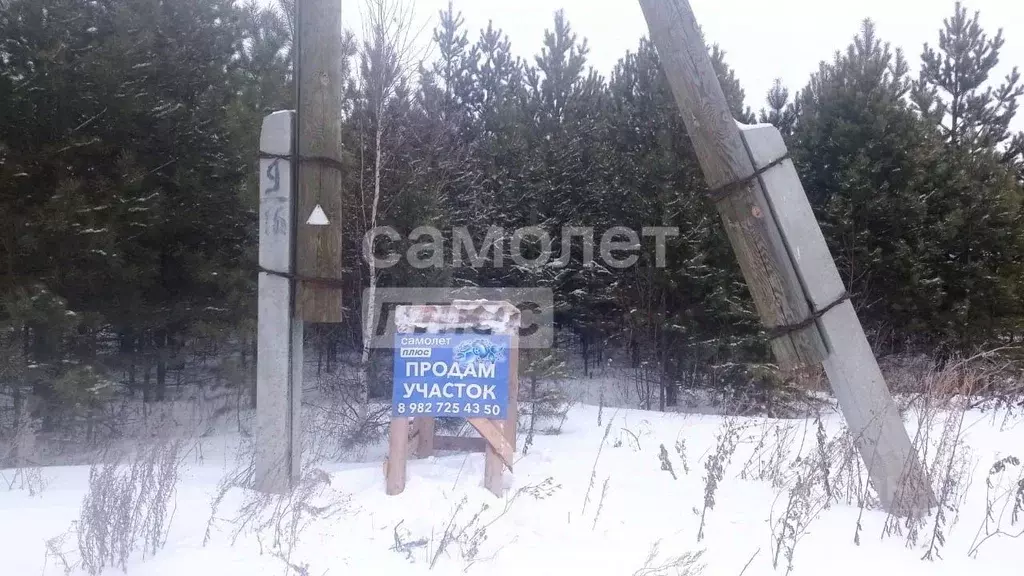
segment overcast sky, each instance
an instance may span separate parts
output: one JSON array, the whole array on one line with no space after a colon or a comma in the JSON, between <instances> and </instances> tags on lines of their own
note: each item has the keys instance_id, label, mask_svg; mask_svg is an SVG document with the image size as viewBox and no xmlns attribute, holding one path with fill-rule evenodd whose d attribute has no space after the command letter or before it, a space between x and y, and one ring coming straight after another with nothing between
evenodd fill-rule
<instances>
[{"instance_id":1,"label":"overcast sky","mask_svg":"<svg viewBox=\"0 0 1024 576\"><path fill-rule=\"evenodd\" d=\"M747 103L756 111L763 106L765 93L777 76L793 92L803 87L822 59L830 60L835 50L845 48L856 33L863 17L874 19L881 39L903 48L915 74L924 42L936 45L943 18L953 13L954 0L859 0L851 2L820 0L690 0L699 24L704 28L708 41L719 44L727 52L726 61L735 69L747 96ZM627 50L635 50L640 37L647 34L647 27L637 0L452 0L456 11L462 11L472 41L489 20L506 32L517 55L530 58L540 50L545 29L552 27L554 11L562 7L573 29L588 40L590 64L606 77ZM1001 26L1006 40L997 72L1000 79L1016 65L1024 69L1024 0L969 0L964 3L970 12L980 10L982 26L992 37ZM415 0L416 16L421 25L430 20L423 36L428 39L439 10L446 8L449 0ZM363 0L343 0L343 26L359 34ZM1016 130L1024 130L1024 111L1013 123Z\"/></svg>"}]
</instances>

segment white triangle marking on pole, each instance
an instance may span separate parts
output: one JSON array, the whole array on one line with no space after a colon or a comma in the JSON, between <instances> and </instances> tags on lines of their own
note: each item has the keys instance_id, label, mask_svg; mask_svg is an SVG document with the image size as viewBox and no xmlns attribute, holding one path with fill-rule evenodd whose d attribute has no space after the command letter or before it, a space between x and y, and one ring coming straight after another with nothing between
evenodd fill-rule
<instances>
[{"instance_id":1,"label":"white triangle marking on pole","mask_svg":"<svg viewBox=\"0 0 1024 576\"><path fill-rule=\"evenodd\" d=\"M325 226L331 224L321 206L317 204L306 221L306 224L318 226Z\"/></svg>"}]
</instances>

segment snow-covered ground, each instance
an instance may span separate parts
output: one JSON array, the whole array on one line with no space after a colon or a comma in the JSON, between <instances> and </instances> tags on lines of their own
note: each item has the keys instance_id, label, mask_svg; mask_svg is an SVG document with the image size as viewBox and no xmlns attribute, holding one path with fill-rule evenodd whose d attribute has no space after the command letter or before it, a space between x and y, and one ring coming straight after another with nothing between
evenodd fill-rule
<instances>
[{"instance_id":1,"label":"snow-covered ground","mask_svg":"<svg viewBox=\"0 0 1024 576\"><path fill-rule=\"evenodd\" d=\"M991 465L1008 455L1024 456L1024 425L1002 413L967 412L961 427L945 425L949 419L933 421L928 463L938 462L933 482L940 493L947 490L949 507L939 522L944 539L934 560L922 560L935 538L937 514L883 538L889 518L876 507L861 510L857 503L863 493L848 473L858 465L840 436L843 418L834 412L821 417L827 439L819 440L817 420L778 420L658 413L580 405L572 409L558 434L537 435L527 454L518 453L513 473L506 473L506 496L500 500L482 488L483 455L448 454L410 462L406 492L398 496L385 496L382 469L383 445L372 446L357 462L313 465L307 468L305 497L258 502L255 493L235 487L212 512L220 481L238 469L239 435L206 436L187 449L172 503L167 545L153 553L134 552L126 573L139 576L224 576L238 574L380 575L387 574L575 575L608 576L699 574L718 576L786 574L792 550L792 575L901 575L1024 574L1021 540L999 535L982 541L987 531L1021 532L1024 519L1011 527L1014 490L1021 477L1021 466L1009 465L1003 473L989 476ZM45 489L33 495L26 489L0 489L0 574L14 576L64 574L62 559L74 565L80 558L74 528L89 485L89 467L44 468ZM708 507L708 463L715 461L721 436L728 445L729 430L737 444ZM704 572L677 567L685 554L697 555ZM969 472L945 481L945 468ZM820 455L830 460L826 482ZM963 445L950 442L959 428ZM912 435L918 426L912 416L908 421ZM240 524L249 511L256 522ZM103 573L122 574L116 566ZM986 509L993 515L985 527Z\"/></svg>"}]
</instances>

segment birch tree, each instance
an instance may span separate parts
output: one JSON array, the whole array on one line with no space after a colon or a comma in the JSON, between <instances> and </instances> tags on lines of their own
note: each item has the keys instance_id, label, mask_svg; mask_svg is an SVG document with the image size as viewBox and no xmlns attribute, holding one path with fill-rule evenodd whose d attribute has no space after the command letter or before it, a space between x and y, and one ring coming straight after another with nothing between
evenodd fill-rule
<instances>
[{"instance_id":1,"label":"birch tree","mask_svg":"<svg viewBox=\"0 0 1024 576\"><path fill-rule=\"evenodd\" d=\"M363 230L368 232L377 227L381 217L382 191L382 176L392 158L384 144L386 136L402 122L404 114L395 112L392 105L408 88L423 59L423 49L418 46L419 31L414 28L414 4L406 0L365 0L363 15L363 42L360 52L360 82L367 113L359 128L360 179L359 184ZM358 380L358 402L361 418L365 417L369 394L368 364L370 357L370 345L377 319L375 310L379 272L374 259L366 258L368 285L363 297L367 299L362 328L362 344ZM370 151L372 166L372 183L365 180L368 147Z\"/></svg>"}]
</instances>

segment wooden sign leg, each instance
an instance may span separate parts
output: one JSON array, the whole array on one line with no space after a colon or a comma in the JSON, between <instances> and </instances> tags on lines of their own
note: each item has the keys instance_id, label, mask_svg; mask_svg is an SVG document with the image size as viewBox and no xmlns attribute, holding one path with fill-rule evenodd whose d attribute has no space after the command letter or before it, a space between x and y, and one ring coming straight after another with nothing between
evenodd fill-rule
<instances>
[{"instance_id":1,"label":"wooden sign leg","mask_svg":"<svg viewBox=\"0 0 1024 576\"><path fill-rule=\"evenodd\" d=\"M435 421L435 417L416 417L413 422L413 426L415 437L415 453L417 458L427 458L433 455L434 449Z\"/></svg>"},{"instance_id":2,"label":"wooden sign leg","mask_svg":"<svg viewBox=\"0 0 1024 576\"><path fill-rule=\"evenodd\" d=\"M391 419L389 438L389 452L386 464L386 494L391 495L396 495L403 492L406 484L406 471L408 447L409 423L407 417L400 417Z\"/></svg>"},{"instance_id":3,"label":"wooden sign leg","mask_svg":"<svg viewBox=\"0 0 1024 576\"><path fill-rule=\"evenodd\" d=\"M488 441L485 450L484 488L486 488L496 496L501 497L503 493L503 471L505 465L493 446ZM494 422L499 428L504 425L500 422ZM502 434L506 431L502 430Z\"/></svg>"},{"instance_id":4,"label":"wooden sign leg","mask_svg":"<svg viewBox=\"0 0 1024 576\"><path fill-rule=\"evenodd\" d=\"M505 426L506 437L514 453L517 448L518 410L519 384L519 339L518 334L513 333L510 340L509 361L509 390L508 415Z\"/></svg>"}]
</instances>

